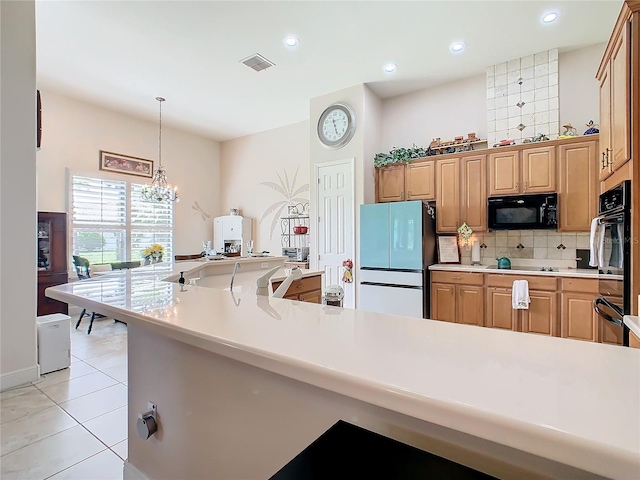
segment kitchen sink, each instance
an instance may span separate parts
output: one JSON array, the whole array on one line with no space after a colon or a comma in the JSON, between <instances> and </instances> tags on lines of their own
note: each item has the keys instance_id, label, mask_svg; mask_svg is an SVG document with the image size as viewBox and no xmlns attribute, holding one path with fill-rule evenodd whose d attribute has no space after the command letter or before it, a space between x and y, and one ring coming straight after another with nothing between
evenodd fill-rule
<instances>
[{"instance_id":1,"label":"kitchen sink","mask_svg":"<svg viewBox=\"0 0 640 480\"><path fill-rule=\"evenodd\" d=\"M510 270L527 271L541 271L554 272L558 272L558 268L553 267L531 266L511 266ZM487 269L502 270L509 270L509 269L499 269L497 265L486 266Z\"/></svg>"}]
</instances>

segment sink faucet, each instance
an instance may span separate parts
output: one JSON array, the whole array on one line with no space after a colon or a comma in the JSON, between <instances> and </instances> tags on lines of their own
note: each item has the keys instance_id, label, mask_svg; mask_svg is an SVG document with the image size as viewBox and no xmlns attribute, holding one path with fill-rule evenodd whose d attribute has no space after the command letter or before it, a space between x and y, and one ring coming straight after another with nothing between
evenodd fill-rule
<instances>
[{"instance_id":1,"label":"sink faucet","mask_svg":"<svg viewBox=\"0 0 640 480\"><path fill-rule=\"evenodd\" d=\"M235 263L231 279L230 284L230 291L232 291L233 287L234 279L238 268L240 268L240 262L235 262Z\"/></svg>"}]
</instances>

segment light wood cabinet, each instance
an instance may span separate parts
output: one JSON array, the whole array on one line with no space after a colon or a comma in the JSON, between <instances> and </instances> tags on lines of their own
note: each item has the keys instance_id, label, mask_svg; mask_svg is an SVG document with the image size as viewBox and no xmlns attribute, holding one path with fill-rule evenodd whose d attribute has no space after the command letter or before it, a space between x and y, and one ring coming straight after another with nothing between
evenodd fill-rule
<instances>
[{"instance_id":1,"label":"light wood cabinet","mask_svg":"<svg viewBox=\"0 0 640 480\"><path fill-rule=\"evenodd\" d=\"M482 286L432 283L431 292L431 319L444 321L482 326L484 325L484 290Z\"/></svg>"},{"instance_id":2,"label":"light wood cabinet","mask_svg":"<svg viewBox=\"0 0 640 480\"><path fill-rule=\"evenodd\" d=\"M602 159L598 166L600 180L604 180L628 161L631 157L630 140L630 128L631 108L630 43L630 22L622 23L620 28L612 37L612 41L605 52L605 56L598 72L600 83L600 134L601 142L600 147Z\"/></svg>"},{"instance_id":3,"label":"light wood cabinet","mask_svg":"<svg viewBox=\"0 0 640 480\"><path fill-rule=\"evenodd\" d=\"M489 196L515 194L520 193L520 187L519 183L520 175L520 151L507 151L503 152L489 154Z\"/></svg>"},{"instance_id":4,"label":"light wood cabinet","mask_svg":"<svg viewBox=\"0 0 640 480\"><path fill-rule=\"evenodd\" d=\"M529 148L522 150L522 187L521 192L527 194L551 192L556 192L556 146L545 146L547 147Z\"/></svg>"},{"instance_id":5,"label":"light wood cabinet","mask_svg":"<svg viewBox=\"0 0 640 480\"><path fill-rule=\"evenodd\" d=\"M524 193L531 194L535 193L554 192L556 188L556 146L551 146L528 148L515 151L506 151L489 155L489 196Z\"/></svg>"},{"instance_id":6,"label":"light wood cabinet","mask_svg":"<svg viewBox=\"0 0 640 480\"><path fill-rule=\"evenodd\" d=\"M320 304L322 303L322 280L321 275L313 275L292 282L283 298L287 299ZM282 283L282 281L272 281L272 290L275 291Z\"/></svg>"},{"instance_id":7,"label":"light wood cabinet","mask_svg":"<svg viewBox=\"0 0 640 480\"><path fill-rule=\"evenodd\" d=\"M458 297L457 320L460 323L480 326L484 326L484 288L480 286L458 285L456 289Z\"/></svg>"},{"instance_id":8,"label":"light wood cabinet","mask_svg":"<svg viewBox=\"0 0 640 480\"><path fill-rule=\"evenodd\" d=\"M487 231L486 216L487 188L486 183L486 154L461 158L454 158L436 161L435 176L436 205L437 211L436 220L438 233L455 233L462 222L466 222L475 232Z\"/></svg>"},{"instance_id":9,"label":"light wood cabinet","mask_svg":"<svg viewBox=\"0 0 640 480\"><path fill-rule=\"evenodd\" d=\"M637 348L640 349L640 337L638 337L632 330L629 334L629 347L633 348Z\"/></svg>"},{"instance_id":10,"label":"light wood cabinet","mask_svg":"<svg viewBox=\"0 0 640 480\"><path fill-rule=\"evenodd\" d=\"M594 310L593 306L594 294L563 291L561 295L562 299L561 312L561 337L589 341L598 341L597 323L597 315Z\"/></svg>"},{"instance_id":11,"label":"light wood cabinet","mask_svg":"<svg viewBox=\"0 0 640 480\"><path fill-rule=\"evenodd\" d=\"M430 160L408 164L405 169L405 187L406 191L405 200L433 200L436 198L435 187L435 160Z\"/></svg>"},{"instance_id":12,"label":"light wood cabinet","mask_svg":"<svg viewBox=\"0 0 640 480\"><path fill-rule=\"evenodd\" d=\"M479 156L465 157L461 159L461 172L462 176L461 181L462 188L461 190L460 211L459 222L465 222L476 232L487 231L487 216L486 212L487 204L487 181L486 155L477 155Z\"/></svg>"},{"instance_id":13,"label":"light wood cabinet","mask_svg":"<svg viewBox=\"0 0 640 480\"><path fill-rule=\"evenodd\" d=\"M377 176L376 187L376 198L378 203L386 202L401 201L405 201L405 164L400 165L394 165L381 168L378 168L376 172Z\"/></svg>"},{"instance_id":14,"label":"light wood cabinet","mask_svg":"<svg viewBox=\"0 0 640 480\"><path fill-rule=\"evenodd\" d=\"M558 146L559 158L559 186L558 190L559 200L559 230L565 232L581 231L590 232L592 218L597 217L598 199L599 191L598 187L597 160L598 144L596 140L562 145Z\"/></svg>"},{"instance_id":15,"label":"light wood cabinet","mask_svg":"<svg viewBox=\"0 0 640 480\"><path fill-rule=\"evenodd\" d=\"M456 306L455 285L449 284L431 283L431 319L451 322L455 323L456 317Z\"/></svg>"},{"instance_id":16,"label":"light wood cabinet","mask_svg":"<svg viewBox=\"0 0 640 480\"><path fill-rule=\"evenodd\" d=\"M504 329L509 330L516 330L516 318L515 311L512 307L512 288L491 287L487 287L486 292L485 323L487 327Z\"/></svg>"},{"instance_id":17,"label":"light wood cabinet","mask_svg":"<svg viewBox=\"0 0 640 480\"><path fill-rule=\"evenodd\" d=\"M531 301L528 310L521 310L522 319L521 324L521 331L528 333L534 333L553 336L559 336L557 294L554 292L550 292L530 290L529 294Z\"/></svg>"},{"instance_id":18,"label":"light wood cabinet","mask_svg":"<svg viewBox=\"0 0 640 480\"><path fill-rule=\"evenodd\" d=\"M459 188L460 170L460 165L459 158L453 158L449 159L436 161L436 204L437 208L436 221L438 232L456 232L459 225L460 203L460 192Z\"/></svg>"}]
</instances>

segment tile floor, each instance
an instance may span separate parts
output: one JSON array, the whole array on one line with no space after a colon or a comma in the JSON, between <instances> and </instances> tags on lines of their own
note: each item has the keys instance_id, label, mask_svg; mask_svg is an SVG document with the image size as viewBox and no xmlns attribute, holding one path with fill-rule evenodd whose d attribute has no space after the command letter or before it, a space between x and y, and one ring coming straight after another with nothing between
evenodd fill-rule
<instances>
[{"instance_id":1,"label":"tile floor","mask_svg":"<svg viewBox=\"0 0 640 480\"><path fill-rule=\"evenodd\" d=\"M69 368L43 375L39 381L29 385L0 393L0 479L47 479L110 480L123 478L123 462L127 454L127 326L109 319L95 320L90 336L86 332L89 320L85 318L77 331L72 327L72 362Z\"/></svg>"}]
</instances>

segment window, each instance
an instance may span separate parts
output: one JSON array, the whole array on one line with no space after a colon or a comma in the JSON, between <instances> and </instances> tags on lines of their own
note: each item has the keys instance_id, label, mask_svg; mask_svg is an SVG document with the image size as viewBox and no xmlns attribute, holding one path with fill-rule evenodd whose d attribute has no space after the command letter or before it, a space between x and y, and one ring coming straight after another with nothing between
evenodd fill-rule
<instances>
[{"instance_id":1,"label":"window","mask_svg":"<svg viewBox=\"0 0 640 480\"><path fill-rule=\"evenodd\" d=\"M140 196L143 185L123 180L116 180L72 174L71 179L72 254L84 257L94 264L142 259L141 252L155 242L165 246L165 260L173 257L173 202L159 203L144 202Z\"/></svg>"}]
</instances>

